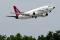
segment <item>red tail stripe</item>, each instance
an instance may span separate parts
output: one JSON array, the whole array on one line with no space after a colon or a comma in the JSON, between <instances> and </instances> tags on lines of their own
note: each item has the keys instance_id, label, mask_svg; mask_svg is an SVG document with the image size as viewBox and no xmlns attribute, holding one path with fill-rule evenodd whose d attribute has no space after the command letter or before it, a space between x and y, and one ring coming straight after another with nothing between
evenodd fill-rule
<instances>
[{"instance_id":1,"label":"red tail stripe","mask_svg":"<svg viewBox=\"0 0 60 40\"><path fill-rule=\"evenodd\" d=\"M13 6L16 16L18 16L21 12L15 7L17 6Z\"/></svg>"}]
</instances>

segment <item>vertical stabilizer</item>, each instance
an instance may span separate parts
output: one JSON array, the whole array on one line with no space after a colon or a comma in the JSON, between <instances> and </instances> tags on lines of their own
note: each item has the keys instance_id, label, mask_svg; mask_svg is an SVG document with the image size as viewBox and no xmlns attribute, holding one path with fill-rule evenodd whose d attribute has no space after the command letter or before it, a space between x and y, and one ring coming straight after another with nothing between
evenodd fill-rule
<instances>
[{"instance_id":1,"label":"vertical stabilizer","mask_svg":"<svg viewBox=\"0 0 60 40\"><path fill-rule=\"evenodd\" d=\"M13 6L15 14L16 14L16 16L20 15L21 12L18 10L16 6Z\"/></svg>"}]
</instances>

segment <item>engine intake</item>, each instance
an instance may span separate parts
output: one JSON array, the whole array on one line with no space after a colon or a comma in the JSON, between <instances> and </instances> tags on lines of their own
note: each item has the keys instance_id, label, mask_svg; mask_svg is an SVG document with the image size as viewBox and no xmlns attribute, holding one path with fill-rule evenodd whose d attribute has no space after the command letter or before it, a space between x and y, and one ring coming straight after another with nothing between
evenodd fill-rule
<instances>
[{"instance_id":1,"label":"engine intake","mask_svg":"<svg viewBox=\"0 0 60 40\"><path fill-rule=\"evenodd\" d=\"M46 16L48 16L48 13L46 13Z\"/></svg>"},{"instance_id":2,"label":"engine intake","mask_svg":"<svg viewBox=\"0 0 60 40\"><path fill-rule=\"evenodd\" d=\"M37 18L37 17L34 11L33 14L32 18Z\"/></svg>"},{"instance_id":3,"label":"engine intake","mask_svg":"<svg viewBox=\"0 0 60 40\"><path fill-rule=\"evenodd\" d=\"M35 15L35 12L33 12L33 15Z\"/></svg>"}]
</instances>

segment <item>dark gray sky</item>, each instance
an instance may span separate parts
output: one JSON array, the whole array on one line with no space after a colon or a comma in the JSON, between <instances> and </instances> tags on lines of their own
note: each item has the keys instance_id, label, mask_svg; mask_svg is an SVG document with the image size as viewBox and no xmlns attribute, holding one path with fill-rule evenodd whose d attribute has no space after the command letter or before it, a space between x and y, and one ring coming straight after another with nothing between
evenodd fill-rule
<instances>
[{"instance_id":1,"label":"dark gray sky","mask_svg":"<svg viewBox=\"0 0 60 40\"><path fill-rule=\"evenodd\" d=\"M0 0L0 34L4 34L8 35L12 34L21 33L23 35L33 35L34 37L38 37L37 36L42 34L46 35L48 31L53 31L60 30L60 4L59 6L60 2L59 0L12 0L14 1L10 0ZM19 10L23 11L27 11L38 7L48 5L53 5L51 6L55 5L56 7L50 14L49 12L49 16L45 17L39 17L36 19L32 19L22 20L18 19L20 20L16 20L15 18L9 18L5 16L11 15L15 15L10 13L12 11L13 13L13 7L11 6L16 5L19 9Z\"/></svg>"}]
</instances>

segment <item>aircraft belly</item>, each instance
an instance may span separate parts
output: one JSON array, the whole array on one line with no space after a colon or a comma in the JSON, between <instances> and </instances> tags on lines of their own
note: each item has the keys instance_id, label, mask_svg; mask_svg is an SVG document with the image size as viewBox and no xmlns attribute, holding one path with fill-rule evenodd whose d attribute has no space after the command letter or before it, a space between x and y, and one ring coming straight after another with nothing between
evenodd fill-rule
<instances>
[{"instance_id":1,"label":"aircraft belly","mask_svg":"<svg viewBox=\"0 0 60 40\"><path fill-rule=\"evenodd\" d=\"M29 16L23 16L19 17L19 19L28 19L32 17Z\"/></svg>"}]
</instances>

